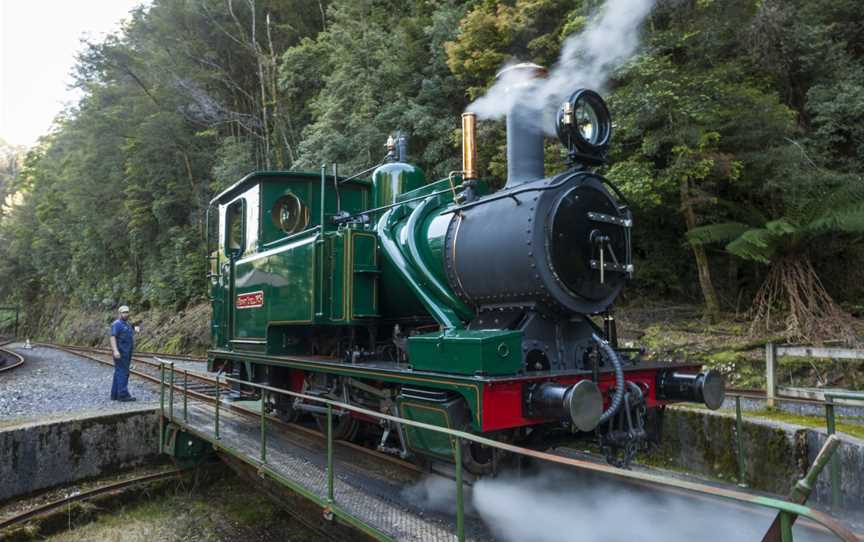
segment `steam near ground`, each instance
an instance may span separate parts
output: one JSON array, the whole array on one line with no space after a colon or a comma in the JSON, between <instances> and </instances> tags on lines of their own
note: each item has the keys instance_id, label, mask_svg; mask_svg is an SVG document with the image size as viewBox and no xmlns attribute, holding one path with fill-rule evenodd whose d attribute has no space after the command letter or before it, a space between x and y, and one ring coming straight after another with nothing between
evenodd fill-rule
<instances>
[{"instance_id":1,"label":"steam near ground","mask_svg":"<svg viewBox=\"0 0 864 542\"><path fill-rule=\"evenodd\" d=\"M549 467L520 477L512 475L482 479L465 490L466 513L475 520L480 518L495 540L510 542L630 542L637 538L642 542L724 542L761 540L774 517L756 505L740 505L717 499L708 500L695 494L671 493L595 475ZM402 496L409 504L452 520L455 508L455 482L439 477L430 477L406 490ZM822 540L809 531L796 528L795 540ZM469 520L469 529L476 537L483 530Z\"/></svg>"},{"instance_id":2,"label":"steam near ground","mask_svg":"<svg viewBox=\"0 0 864 542\"><path fill-rule=\"evenodd\" d=\"M550 104L559 104L578 88L602 89L615 69L621 66L636 53L640 42L640 26L653 8L656 0L608 0L590 20L583 31L565 38L558 61L550 70L547 78L526 80L526 74L508 72L483 96L469 105L468 110L474 112L482 119L500 118L507 114L515 103L532 103L548 111ZM552 127L547 116L538 115L546 131L552 133Z\"/></svg>"}]
</instances>

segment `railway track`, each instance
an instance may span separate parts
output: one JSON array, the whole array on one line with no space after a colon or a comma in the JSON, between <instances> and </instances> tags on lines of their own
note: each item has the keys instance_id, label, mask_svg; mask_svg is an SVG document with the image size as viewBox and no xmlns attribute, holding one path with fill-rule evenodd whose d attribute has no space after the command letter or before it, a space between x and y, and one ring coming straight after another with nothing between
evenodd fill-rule
<instances>
[{"instance_id":1,"label":"railway track","mask_svg":"<svg viewBox=\"0 0 864 542\"><path fill-rule=\"evenodd\" d=\"M8 341L0 344L0 373L16 368L24 364L24 360L23 356L5 349L1 348L13 341Z\"/></svg>"},{"instance_id":2,"label":"railway track","mask_svg":"<svg viewBox=\"0 0 864 542\"><path fill-rule=\"evenodd\" d=\"M7 528L26 522L37 516L58 510L74 502L85 501L104 494L129 488L135 486L178 477L185 472L180 469L173 469L168 471L149 474L104 485L30 508L25 511L0 521L0 531Z\"/></svg>"},{"instance_id":3,"label":"railway track","mask_svg":"<svg viewBox=\"0 0 864 542\"><path fill-rule=\"evenodd\" d=\"M185 386L190 398L198 399L215 405L217 381L213 375L200 371L176 369L174 375L175 402L181 401ZM326 440L326 436L316 429L299 424L285 421L274 415L267 415L268 426L281 431L289 432L296 437L298 445L309 450L322 446ZM372 459L384 462L414 476L425 472L422 468L412 463L391 455L352 442L338 440L335 444L347 452L362 454ZM131 374L157 384L161 383L159 355L148 356L135 353L133 357L133 366L130 370ZM43 345L55 348L113 367L113 356L102 349L98 349L46 343ZM225 408L256 419L260 418L260 412L230 401L221 400L223 390L230 390L229 384L219 381L220 395L220 408ZM169 373L165 372L165 383L169 385ZM172 355L166 355L169 359L178 359ZM246 399L255 399L250 395L245 395Z\"/></svg>"},{"instance_id":4,"label":"railway track","mask_svg":"<svg viewBox=\"0 0 864 542\"><path fill-rule=\"evenodd\" d=\"M354 461L378 462L396 468L388 472L395 475L402 474L406 479L419 480L429 472L417 465L388 454L346 441L336 441L336 453L340 452ZM216 379L210 374L201 371L177 369L173 386L175 391L174 416L181 416L179 404L182 400L184 381L190 396L214 404L216 399ZM277 430L292 436L294 446L310 450L320 450L327 437L317 430L295 423L288 423L275 416L267 415L268 430ZM133 355L134 367L130 372L138 377L158 384L160 380L160 355L153 353ZM113 366L112 356L107 350L64 345L44 344L106 365ZM691 499L695 497L708 503L719 504L709 495L695 495L683 490L641 482L637 484L648 487L666 494L684 496ZM221 407L256 419L260 418L260 411L227 401L220 400ZM764 398L765 394L759 390L729 389L729 393L736 393L749 398ZM800 526L819 532L825 531L822 527L806 519ZM785 396L781 399L805 403L820 404L816 401ZM745 504L721 503L733 508L750 510ZM433 474L452 479L454 475L435 469ZM772 513L767 511L758 511L759 516L771 517ZM229 388L227 383L219 382L220 391ZM164 355L170 359L183 359L174 355ZM166 386L168 377L166 372Z\"/></svg>"},{"instance_id":5,"label":"railway track","mask_svg":"<svg viewBox=\"0 0 864 542\"><path fill-rule=\"evenodd\" d=\"M201 371L178 369L175 373L174 389L182 394L184 384L190 397L204 400L212 404L216 398L216 381L212 374ZM158 384L160 380L160 359L191 361L206 361L199 358L149 352L134 354L132 373L147 380ZM108 349L52 344L45 344L74 354L89 358L104 364L113 366L113 359ZM380 458L396 463L401 467L417 471L421 470L416 465L387 454L345 441L339 441L340 445L350 447L364 454L374 454ZM318 439L325 439L324 435L316 429L295 423L288 423L275 416L268 416L269 421L286 430L299 431ZM766 400L766 393L762 390L729 388L726 393L739 395L743 398L757 400ZM793 403L821 406L822 402L817 400L780 395L777 400ZM242 406L223 401L222 405L247 415L258 417L261 412L254 412ZM220 382L220 391L230 391L230 386L226 383ZM436 469L436 473L452 479L451 475ZM165 378L167 383L169 376L166 372Z\"/></svg>"},{"instance_id":6,"label":"railway track","mask_svg":"<svg viewBox=\"0 0 864 542\"><path fill-rule=\"evenodd\" d=\"M202 358L188 355L159 352L140 351L142 352L136 352L134 357L141 358L164 358L172 360L179 360L193 362L199 362L203 363L207 361L206 358ZM112 351L108 348L100 347L90 347L75 345L71 345L60 343L43 343L47 346L98 354L110 355Z\"/></svg>"}]
</instances>

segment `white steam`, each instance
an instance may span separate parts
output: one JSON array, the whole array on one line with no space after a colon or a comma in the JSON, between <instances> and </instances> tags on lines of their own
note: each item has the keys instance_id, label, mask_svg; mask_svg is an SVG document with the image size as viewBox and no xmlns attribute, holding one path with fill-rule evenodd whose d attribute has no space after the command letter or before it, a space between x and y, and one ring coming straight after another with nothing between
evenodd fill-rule
<instances>
[{"instance_id":1,"label":"white steam","mask_svg":"<svg viewBox=\"0 0 864 542\"><path fill-rule=\"evenodd\" d=\"M743 540L761 540L775 516L767 509L753 505L737 505L726 500L706 498L694 493L669 491L599 475L549 466L518 478L512 475L481 479L465 489L466 524L471 538L501 542L702 542L729 542ZM432 476L401 492L405 504L432 519L453 522L456 503L456 488L453 480ZM819 533L795 527L795 541L823 540Z\"/></svg>"},{"instance_id":2,"label":"white steam","mask_svg":"<svg viewBox=\"0 0 864 542\"><path fill-rule=\"evenodd\" d=\"M497 540L508 542L631 542L636 539L642 542L727 542L739 540L760 540L774 518L758 514L758 507L749 510L725 506L717 501L706 501L694 495L673 495L626 483L615 483L594 475L587 475L551 468L531 477L519 479L483 479L473 486L473 506Z\"/></svg>"},{"instance_id":3,"label":"white steam","mask_svg":"<svg viewBox=\"0 0 864 542\"><path fill-rule=\"evenodd\" d=\"M494 119L504 117L517 102L546 110L551 103L557 105L567 99L572 92L579 88L603 89L613 71L633 56L640 43L639 28L654 6L655 0L607 0L599 12L593 16L584 30L578 34L569 36L565 39L559 59L544 79L528 79L525 73L507 72L481 97L467 107L482 119ZM550 130L547 122L544 128Z\"/></svg>"},{"instance_id":4,"label":"white steam","mask_svg":"<svg viewBox=\"0 0 864 542\"><path fill-rule=\"evenodd\" d=\"M456 508L456 484L454 480L433 475L425 478L419 482L402 490L401 495L403 500L424 511L445 514L451 514ZM466 513L472 514L473 510L468 499L466 497L465 504ZM469 488L464 488L467 495Z\"/></svg>"}]
</instances>

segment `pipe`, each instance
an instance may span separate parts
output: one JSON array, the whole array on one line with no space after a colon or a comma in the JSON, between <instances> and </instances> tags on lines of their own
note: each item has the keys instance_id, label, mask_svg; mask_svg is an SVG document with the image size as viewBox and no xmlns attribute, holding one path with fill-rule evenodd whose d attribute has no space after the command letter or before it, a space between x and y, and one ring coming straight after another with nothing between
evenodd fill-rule
<instances>
[{"instance_id":1,"label":"pipe","mask_svg":"<svg viewBox=\"0 0 864 542\"><path fill-rule=\"evenodd\" d=\"M454 294L450 288L440 281L429 267L422 255L418 241L426 217L436 206L437 198L428 198L420 203L410 215L406 224L408 252L406 259L419 271L420 278L432 293L452 309L461 319L468 320L472 319L474 315L473 311Z\"/></svg>"},{"instance_id":2,"label":"pipe","mask_svg":"<svg viewBox=\"0 0 864 542\"><path fill-rule=\"evenodd\" d=\"M334 190L336 197L337 210L336 212L337 216L341 215L341 195L339 190L338 171L338 164L334 162L332 165L333 175L333 180Z\"/></svg>"},{"instance_id":3,"label":"pipe","mask_svg":"<svg viewBox=\"0 0 864 542\"><path fill-rule=\"evenodd\" d=\"M325 240L324 236L325 232L325 205L326 183L326 164L321 164L320 194L320 221L319 225L320 229L316 242L317 261L318 269L318 282L317 286L318 294L316 317L323 317L324 303L324 248Z\"/></svg>"},{"instance_id":4,"label":"pipe","mask_svg":"<svg viewBox=\"0 0 864 542\"><path fill-rule=\"evenodd\" d=\"M597 344L601 352L613 366L615 374L615 391L609 406L603 413L600 418L598 425L607 421L616 414L623 402L625 391L625 383L622 363L619 355L607 342L594 332L591 337Z\"/></svg>"},{"instance_id":5,"label":"pipe","mask_svg":"<svg viewBox=\"0 0 864 542\"><path fill-rule=\"evenodd\" d=\"M725 380L719 372L712 370L702 373L680 373L673 370L667 370L659 373L657 387L659 398L664 399L694 402L701 402L711 409L716 410L722 405L725 399Z\"/></svg>"},{"instance_id":6,"label":"pipe","mask_svg":"<svg viewBox=\"0 0 864 542\"><path fill-rule=\"evenodd\" d=\"M477 152L476 145L476 114L472 112L466 112L462 114L462 168L463 180L471 180L476 179L478 175L476 167Z\"/></svg>"},{"instance_id":7,"label":"pipe","mask_svg":"<svg viewBox=\"0 0 864 542\"><path fill-rule=\"evenodd\" d=\"M396 148L397 160L403 163L407 163L408 141L408 137L400 131L397 131L396 136Z\"/></svg>"},{"instance_id":8,"label":"pipe","mask_svg":"<svg viewBox=\"0 0 864 542\"><path fill-rule=\"evenodd\" d=\"M464 324L455 312L449 307L440 303L435 297L430 294L420 281L402 252L392 230L396 219L391 220L397 207L386 212L379 220L376 227L376 232L379 239L381 250L390 261L435 320L446 330L463 329Z\"/></svg>"}]
</instances>

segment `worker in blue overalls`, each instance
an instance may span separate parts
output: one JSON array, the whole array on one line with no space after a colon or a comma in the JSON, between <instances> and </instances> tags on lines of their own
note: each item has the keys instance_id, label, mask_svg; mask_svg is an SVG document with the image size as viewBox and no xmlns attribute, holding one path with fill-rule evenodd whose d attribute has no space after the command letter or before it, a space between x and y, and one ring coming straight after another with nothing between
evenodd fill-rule
<instances>
[{"instance_id":1,"label":"worker in blue overalls","mask_svg":"<svg viewBox=\"0 0 864 542\"><path fill-rule=\"evenodd\" d=\"M129 322L130 308L124 305L119 308L119 317L111 325L110 341L113 353L114 363L114 372L111 393L111 399L126 402L137 400L128 392L128 384L129 372L134 344L134 328Z\"/></svg>"}]
</instances>

